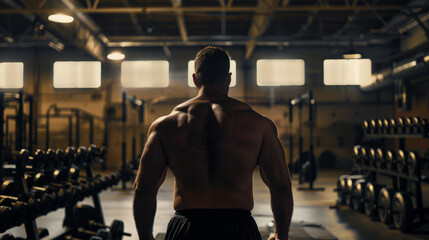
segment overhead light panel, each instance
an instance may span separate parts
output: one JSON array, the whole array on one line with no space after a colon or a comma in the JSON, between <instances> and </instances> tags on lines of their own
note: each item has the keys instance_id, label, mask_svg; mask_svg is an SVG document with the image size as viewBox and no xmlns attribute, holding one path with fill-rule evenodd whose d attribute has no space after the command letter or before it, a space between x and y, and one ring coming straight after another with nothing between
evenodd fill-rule
<instances>
[{"instance_id":1,"label":"overhead light panel","mask_svg":"<svg viewBox=\"0 0 429 240\"><path fill-rule=\"evenodd\" d=\"M109 53L107 56L107 58L110 60L123 60L125 57L126 56L122 53L118 51L116 51Z\"/></svg>"},{"instance_id":2,"label":"overhead light panel","mask_svg":"<svg viewBox=\"0 0 429 240\"><path fill-rule=\"evenodd\" d=\"M48 19L53 22L62 23L70 23L74 21L74 19L73 17L69 15L63 14L57 13L59 14L55 14L49 15Z\"/></svg>"},{"instance_id":3,"label":"overhead light panel","mask_svg":"<svg viewBox=\"0 0 429 240\"><path fill-rule=\"evenodd\" d=\"M351 52L345 53L342 55L344 59L361 59L362 57L363 56L359 53L352 51Z\"/></svg>"}]
</instances>

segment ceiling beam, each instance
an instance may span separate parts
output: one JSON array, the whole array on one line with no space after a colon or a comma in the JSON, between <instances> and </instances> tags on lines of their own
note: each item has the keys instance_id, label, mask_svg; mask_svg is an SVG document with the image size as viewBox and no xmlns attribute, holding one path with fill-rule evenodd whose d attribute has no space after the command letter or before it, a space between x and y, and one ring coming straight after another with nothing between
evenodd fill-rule
<instances>
[{"instance_id":1,"label":"ceiling beam","mask_svg":"<svg viewBox=\"0 0 429 240\"><path fill-rule=\"evenodd\" d=\"M185 20L183 15L183 11L177 11L176 14L176 20L180 33L181 38L183 42L187 42L188 41L188 37ZM174 9L178 9L181 8L181 1L177 2L176 0L171 0L172 5Z\"/></svg>"},{"instance_id":2,"label":"ceiling beam","mask_svg":"<svg viewBox=\"0 0 429 240\"><path fill-rule=\"evenodd\" d=\"M64 25L65 24L52 23L47 19L48 15L42 12L35 13L50 26L48 27L53 30L64 38L68 39L71 42L77 47L83 50L96 59L100 61L105 61L104 53L105 55L105 46L98 37L94 35L90 29L82 22L76 17L73 23ZM40 4L41 0L21 0L21 4L28 9L30 9Z\"/></svg>"},{"instance_id":3,"label":"ceiling beam","mask_svg":"<svg viewBox=\"0 0 429 240\"><path fill-rule=\"evenodd\" d=\"M135 28L137 33L141 35L143 34L143 33L140 22L139 21L137 17L136 13L130 13L130 17L131 21ZM122 0L123 4L127 7L131 7L131 3L130 5L129 0Z\"/></svg>"},{"instance_id":4,"label":"ceiling beam","mask_svg":"<svg viewBox=\"0 0 429 240\"><path fill-rule=\"evenodd\" d=\"M27 13L48 14L60 11L67 13L80 13L103 14L107 14L111 13L122 14L137 13L135 14L160 13L170 13L174 14L178 12L188 13L203 12L254 12L261 15L267 14L256 7L227 7L226 8L218 7L178 7L174 8L172 7L138 7L106 8L95 8L90 9L84 8L66 9L62 8L40 9L30 7L26 9L0 9L0 14L23 14ZM367 5L354 7L345 5L301 6L281 6L271 10L271 12L295 12L299 11L306 12L326 12L349 11L374 11L378 12L389 11L400 11L407 7L416 8L424 8L424 5L417 5L411 6L405 5L385 5L381 4L375 6Z\"/></svg>"},{"instance_id":5,"label":"ceiling beam","mask_svg":"<svg viewBox=\"0 0 429 240\"><path fill-rule=\"evenodd\" d=\"M263 35L272 19L272 10L279 5L279 0L258 0L257 8L260 9L260 12L265 14L254 14L250 27L248 32L249 40L246 44L245 60L246 59L250 58L254 50L256 43L256 39L262 35Z\"/></svg>"}]
</instances>

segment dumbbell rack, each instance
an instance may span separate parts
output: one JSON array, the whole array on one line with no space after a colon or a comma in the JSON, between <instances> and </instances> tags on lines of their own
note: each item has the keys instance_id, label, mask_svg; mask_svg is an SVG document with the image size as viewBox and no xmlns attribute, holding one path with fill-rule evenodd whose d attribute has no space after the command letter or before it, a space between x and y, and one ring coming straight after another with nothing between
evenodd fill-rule
<instances>
[{"instance_id":1,"label":"dumbbell rack","mask_svg":"<svg viewBox=\"0 0 429 240\"><path fill-rule=\"evenodd\" d=\"M367 181L375 183L377 182L377 178L379 175L391 178L394 192L408 192L408 183L415 184L415 189L416 207L411 211L414 211L418 217L418 222L415 224L423 224L427 222L427 219L425 219L425 212L427 212L423 205L422 184L423 180L422 178L421 165L421 161L416 161L416 170L414 174L400 172L389 169L384 169L373 166L368 166L364 164L360 166L364 172L367 172ZM406 147L405 140L411 138L428 138L428 131L424 131L423 133L417 134L404 133L402 134L388 134L382 133L378 134L374 133L365 133L365 139L399 139L399 149L405 149Z\"/></svg>"}]
</instances>

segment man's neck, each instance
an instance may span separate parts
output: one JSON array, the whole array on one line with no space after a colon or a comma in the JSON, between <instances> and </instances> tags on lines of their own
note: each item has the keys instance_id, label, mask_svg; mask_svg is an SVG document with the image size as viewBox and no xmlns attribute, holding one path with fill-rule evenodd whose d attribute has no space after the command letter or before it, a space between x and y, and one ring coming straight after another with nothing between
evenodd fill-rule
<instances>
[{"instance_id":1,"label":"man's neck","mask_svg":"<svg viewBox=\"0 0 429 240\"><path fill-rule=\"evenodd\" d=\"M196 98L203 99L223 99L228 98L228 91L224 89L220 86L202 86L198 89L198 93L196 97Z\"/></svg>"}]
</instances>

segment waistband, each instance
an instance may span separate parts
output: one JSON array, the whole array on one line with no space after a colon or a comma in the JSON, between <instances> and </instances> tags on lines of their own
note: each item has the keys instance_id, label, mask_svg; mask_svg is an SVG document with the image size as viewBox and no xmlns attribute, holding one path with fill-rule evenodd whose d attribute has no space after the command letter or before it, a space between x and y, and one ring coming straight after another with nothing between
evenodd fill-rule
<instances>
[{"instance_id":1,"label":"waistband","mask_svg":"<svg viewBox=\"0 0 429 240\"><path fill-rule=\"evenodd\" d=\"M251 212L249 210L241 209L183 209L185 210L180 210L176 211L175 215L182 216L190 216L219 215L224 215L245 216L251 216Z\"/></svg>"}]
</instances>

